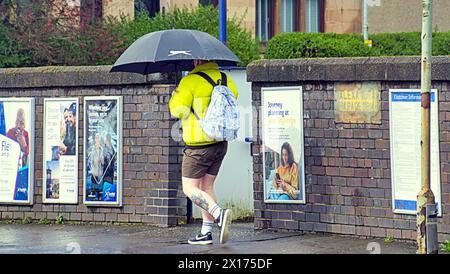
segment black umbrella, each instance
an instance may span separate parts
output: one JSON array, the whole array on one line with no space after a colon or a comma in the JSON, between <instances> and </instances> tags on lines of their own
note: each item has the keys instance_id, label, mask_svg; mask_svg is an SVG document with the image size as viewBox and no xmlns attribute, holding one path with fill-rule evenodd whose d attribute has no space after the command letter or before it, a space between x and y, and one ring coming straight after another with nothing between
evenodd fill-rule
<instances>
[{"instance_id":1,"label":"black umbrella","mask_svg":"<svg viewBox=\"0 0 450 274\"><path fill-rule=\"evenodd\" d=\"M144 75L152 73L161 72L189 71L193 69L193 65L192 60L200 60L215 61L221 66L234 66L241 61L235 54L216 38L204 32L194 30L178 29L167 30L154 32L144 35L134 42L119 58L112 67L111 72L130 72L139 73Z\"/></svg>"}]
</instances>

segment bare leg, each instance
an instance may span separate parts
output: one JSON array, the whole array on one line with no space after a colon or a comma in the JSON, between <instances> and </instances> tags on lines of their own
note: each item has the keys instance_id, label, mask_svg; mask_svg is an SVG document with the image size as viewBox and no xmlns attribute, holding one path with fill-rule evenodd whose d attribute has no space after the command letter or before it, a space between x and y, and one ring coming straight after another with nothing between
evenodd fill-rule
<instances>
[{"instance_id":1,"label":"bare leg","mask_svg":"<svg viewBox=\"0 0 450 274\"><path fill-rule=\"evenodd\" d=\"M217 177L209 174L206 174L202 179L202 180L199 186L200 189L208 194L215 202L216 203L217 202L217 198L214 192L214 182L216 178ZM214 221L214 218L209 212L202 209L202 215L203 221Z\"/></svg>"},{"instance_id":2,"label":"bare leg","mask_svg":"<svg viewBox=\"0 0 450 274\"><path fill-rule=\"evenodd\" d=\"M198 206L203 210L207 211L211 208L216 205L215 196L213 197L209 194L201 189L200 186L203 180L204 177L197 179L182 177L183 191L187 197L189 197L194 204Z\"/></svg>"}]
</instances>

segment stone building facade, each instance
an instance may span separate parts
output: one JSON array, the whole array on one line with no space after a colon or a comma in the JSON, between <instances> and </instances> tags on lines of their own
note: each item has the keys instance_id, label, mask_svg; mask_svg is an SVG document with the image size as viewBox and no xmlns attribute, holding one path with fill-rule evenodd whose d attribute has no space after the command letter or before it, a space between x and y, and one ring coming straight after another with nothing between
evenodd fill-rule
<instances>
[{"instance_id":1,"label":"stone building facade","mask_svg":"<svg viewBox=\"0 0 450 274\"><path fill-rule=\"evenodd\" d=\"M272 22L274 23L272 36L282 31L280 27L280 22L284 17L282 10L285 4L292 2L292 6L299 11L293 13L294 17L302 18L306 18L307 8L310 3L314 4L319 3L319 24L323 25L321 31L325 32L344 33L362 33L362 1L358 0L314 0L307 2L310 0L227 0L228 13L229 17L235 16L242 19L242 25L254 35L258 36L258 18L261 11L258 6L268 5L269 11L269 15L273 13ZM393 0L369 0L369 33L400 32L421 31L421 27L422 5L420 0L409 1ZM446 19L450 9L450 3L445 0L435 0L433 3L433 19L435 31L446 31L450 30L450 22ZM160 5L161 9L172 10L176 7L197 7L201 1L197 0L160 0ZM126 0L122 1L114 0L112 1L121 2L120 8L128 14L135 0ZM309 23L299 18L297 31L306 31L305 24ZM217 0L213 1L202 1L216 4ZM113 4L110 6L119 8L119 5Z\"/></svg>"}]
</instances>

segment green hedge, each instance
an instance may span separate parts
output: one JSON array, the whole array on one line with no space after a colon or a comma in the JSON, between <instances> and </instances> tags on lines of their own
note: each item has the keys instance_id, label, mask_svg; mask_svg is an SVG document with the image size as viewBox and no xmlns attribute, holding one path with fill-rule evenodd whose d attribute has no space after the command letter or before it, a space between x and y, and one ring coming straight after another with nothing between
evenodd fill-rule
<instances>
[{"instance_id":1,"label":"green hedge","mask_svg":"<svg viewBox=\"0 0 450 274\"><path fill-rule=\"evenodd\" d=\"M417 32L411 32L409 33L393 33L375 34L370 37L374 41L374 46L380 49L383 55L390 56L415 55L421 55L421 33ZM433 32L432 49L432 54L436 56L439 55L450 55L450 32Z\"/></svg>"},{"instance_id":2,"label":"green hedge","mask_svg":"<svg viewBox=\"0 0 450 274\"><path fill-rule=\"evenodd\" d=\"M421 54L421 40L419 32L411 32L409 33L391 33L375 34L370 36L370 39L373 40L373 44L374 48L378 49L382 55L389 56L400 56L404 55L408 56Z\"/></svg>"},{"instance_id":3,"label":"green hedge","mask_svg":"<svg viewBox=\"0 0 450 274\"><path fill-rule=\"evenodd\" d=\"M25 51L21 49L19 44L15 43L11 36L10 30L5 24L0 23L0 67L15 67L23 65L26 65L30 63L30 59L27 55Z\"/></svg>"},{"instance_id":4,"label":"green hedge","mask_svg":"<svg viewBox=\"0 0 450 274\"><path fill-rule=\"evenodd\" d=\"M124 50L142 35L155 31L176 28L194 29L207 32L218 38L218 9L211 6L201 6L196 9L177 9L173 12L161 14L151 17L144 13L138 14L134 20L127 20L123 17L121 21L116 18L109 18L103 21L94 21L79 27L66 27L62 24L57 23L60 18L44 18L31 14L27 17L21 18L21 23L17 25L5 25L0 22L0 67L14 67L60 65L98 65L113 64ZM241 60L240 66L245 66L252 61L259 58L259 45L252 37L251 33L241 27L241 18L233 18L228 21L228 46ZM39 7L48 9L50 8L37 2L33 4ZM49 24L44 27L36 28L36 25Z\"/></svg>"},{"instance_id":5,"label":"green hedge","mask_svg":"<svg viewBox=\"0 0 450 274\"><path fill-rule=\"evenodd\" d=\"M149 17L144 13L138 14L133 21L122 20L116 30L117 35L122 36L127 46L143 35L150 32L175 28L178 29L192 29L206 32L216 37L220 36L218 27L219 21L219 16L218 9L211 6L200 6L194 10L186 8L180 9L175 9L173 13L158 14L154 17ZM250 32L241 27L242 18L233 18L228 20L227 25L228 46L241 60L240 66L245 66L252 61L259 58L259 48L258 44L252 37Z\"/></svg>"},{"instance_id":6,"label":"green hedge","mask_svg":"<svg viewBox=\"0 0 450 274\"><path fill-rule=\"evenodd\" d=\"M286 59L303 58L326 57L356 57L379 56L409 56L421 54L421 40L419 31L409 33L396 33L374 34L369 37L374 42L372 47L365 46L362 35L346 34L324 33L284 33L276 36L268 42L265 54L265 59ZM433 55L450 55L450 32L444 33L433 33Z\"/></svg>"},{"instance_id":7,"label":"green hedge","mask_svg":"<svg viewBox=\"0 0 450 274\"><path fill-rule=\"evenodd\" d=\"M48 66L112 64L124 49L119 47L124 43L113 34L113 30L117 23L112 17L105 20L83 20L83 24L78 25L78 20L82 15L78 9L69 7L65 1L55 0L46 0L44 1L22 1L13 5L8 1L0 1L0 13L6 11L19 14L13 22L0 22L0 67ZM68 24L68 18L75 20Z\"/></svg>"}]
</instances>

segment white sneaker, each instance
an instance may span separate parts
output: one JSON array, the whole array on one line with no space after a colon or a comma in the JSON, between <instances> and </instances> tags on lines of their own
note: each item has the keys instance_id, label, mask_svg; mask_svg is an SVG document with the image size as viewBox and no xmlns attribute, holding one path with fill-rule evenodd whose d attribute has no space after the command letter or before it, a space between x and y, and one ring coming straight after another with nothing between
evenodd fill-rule
<instances>
[{"instance_id":1,"label":"white sneaker","mask_svg":"<svg viewBox=\"0 0 450 274\"><path fill-rule=\"evenodd\" d=\"M222 209L221 213L218 219L216 220L220 229L220 238L219 242L222 244L226 243L228 240L230 235L230 231L232 219L232 211L229 209Z\"/></svg>"}]
</instances>

